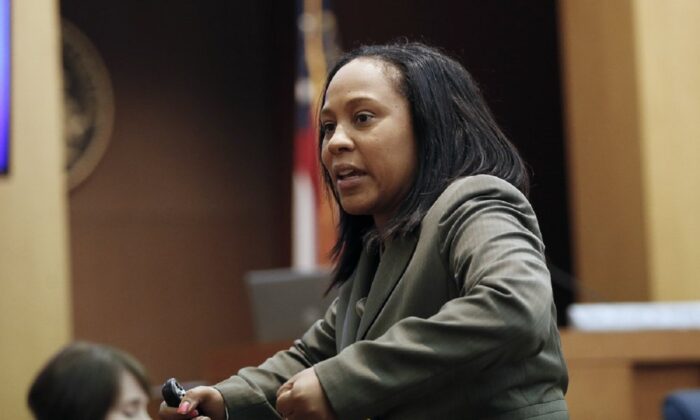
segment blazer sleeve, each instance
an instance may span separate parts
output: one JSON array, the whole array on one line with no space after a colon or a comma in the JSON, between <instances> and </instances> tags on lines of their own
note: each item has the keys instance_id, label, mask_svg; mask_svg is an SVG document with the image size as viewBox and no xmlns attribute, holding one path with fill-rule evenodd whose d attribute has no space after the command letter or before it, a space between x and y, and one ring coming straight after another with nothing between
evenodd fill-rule
<instances>
[{"instance_id":1,"label":"blazer sleeve","mask_svg":"<svg viewBox=\"0 0 700 420\"><path fill-rule=\"evenodd\" d=\"M516 361L538 353L549 335L551 295L550 277L543 256L544 249L534 213L525 197L511 185L497 178L480 176L458 181L458 185L450 188L436 201L440 252L445 268L460 285L459 297L449 301L434 315L425 319L410 316L395 324L376 340L358 342L346 348L337 356L317 364L315 370L332 405L340 419L352 419L377 415L401 403L455 380L455 371L467 381L491 365Z\"/></svg>"},{"instance_id":2,"label":"blazer sleeve","mask_svg":"<svg viewBox=\"0 0 700 420\"><path fill-rule=\"evenodd\" d=\"M323 319L319 320L305 333L301 339L296 340L291 348L277 353L259 366L243 368L234 376L215 385L224 398L228 415L230 419L241 418L253 420L274 419L281 418L275 409L276 401L276 393L279 387L296 373L336 354L335 334L336 298L329 307Z\"/></svg>"}]
</instances>

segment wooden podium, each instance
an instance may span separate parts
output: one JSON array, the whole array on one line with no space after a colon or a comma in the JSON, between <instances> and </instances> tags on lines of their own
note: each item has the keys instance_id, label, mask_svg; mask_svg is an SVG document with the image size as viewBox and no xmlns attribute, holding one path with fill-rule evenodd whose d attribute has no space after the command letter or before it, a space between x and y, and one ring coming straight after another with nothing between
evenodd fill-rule
<instances>
[{"instance_id":1,"label":"wooden podium","mask_svg":"<svg viewBox=\"0 0 700 420\"><path fill-rule=\"evenodd\" d=\"M664 397L673 390L685 388L700 388L700 331L666 331L614 332L598 333L563 330L561 334L563 348L570 375L569 389L566 397L573 420L631 420L660 419Z\"/></svg>"}]
</instances>

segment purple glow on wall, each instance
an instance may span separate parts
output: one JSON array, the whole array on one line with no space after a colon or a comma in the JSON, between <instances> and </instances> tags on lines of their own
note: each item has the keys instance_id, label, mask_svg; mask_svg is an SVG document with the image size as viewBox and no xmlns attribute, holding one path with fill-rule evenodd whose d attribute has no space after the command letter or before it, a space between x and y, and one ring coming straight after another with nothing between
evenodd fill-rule
<instances>
[{"instance_id":1,"label":"purple glow on wall","mask_svg":"<svg viewBox=\"0 0 700 420\"><path fill-rule=\"evenodd\" d=\"M10 74L11 70L10 35L10 0L0 0L0 174L7 174L9 165L10 117Z\"/></svg>"}]
</instances>

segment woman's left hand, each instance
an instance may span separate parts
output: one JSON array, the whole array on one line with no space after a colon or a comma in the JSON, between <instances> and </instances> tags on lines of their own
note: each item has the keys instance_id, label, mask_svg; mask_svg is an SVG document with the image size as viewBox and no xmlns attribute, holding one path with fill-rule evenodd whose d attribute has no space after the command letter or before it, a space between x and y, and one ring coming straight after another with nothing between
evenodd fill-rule
<instances>
[{"instance_id":1,"label":"woman's left hand","mask_svg":"<svg viewBox=\"0 0 700 420\"><path fill-rule=\"evenodd\" d=\"M278 389L276 409L285 419L290 420L304 419L305 420L335 420L336 417L324 392L313 368L307 368L292 377Z\"/></svg>"}]
</instances>

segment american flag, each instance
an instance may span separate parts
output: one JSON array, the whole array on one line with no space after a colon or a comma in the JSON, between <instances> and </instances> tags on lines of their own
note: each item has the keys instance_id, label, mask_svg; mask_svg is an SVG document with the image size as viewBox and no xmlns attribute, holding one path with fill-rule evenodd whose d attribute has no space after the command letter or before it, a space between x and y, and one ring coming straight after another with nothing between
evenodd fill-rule
<instances>
[{"instance_id":1,"label":"american flag","mask_svg":"<svg viewBox=\"0 0 700 420\"><path fill-rule=\"evenodd\" d=\"M330 264L329 253L335 241L335 206L332 199L323 191L317 154L317 143L315 114L329 63L336 59L340 51L336 39L336 21L330 9L330 0L297 0L297 60L295 93L296 109L293 186L292 254L293 266L300 269L309 269Z\"/></svg>"}]
</instances>

